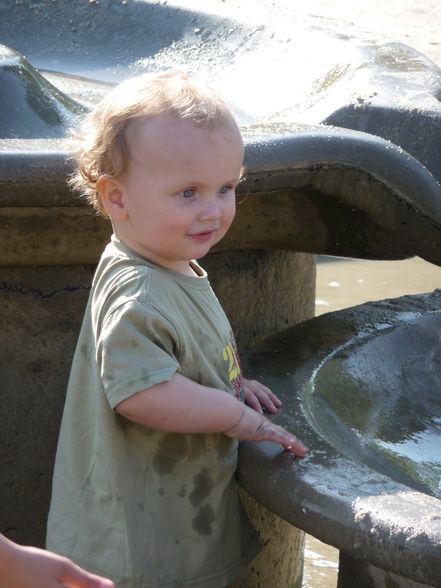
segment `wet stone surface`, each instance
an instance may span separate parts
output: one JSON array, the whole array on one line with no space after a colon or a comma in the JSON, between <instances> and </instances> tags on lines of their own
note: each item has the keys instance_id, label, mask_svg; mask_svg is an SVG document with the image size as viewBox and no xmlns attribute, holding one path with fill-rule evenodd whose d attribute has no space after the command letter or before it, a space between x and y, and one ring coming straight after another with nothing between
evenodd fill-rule
<instances>
[{"instance_id":1,"label":"wet stone surface","mask_svg":"<svg viewBox=\"0 0 441 588\"><path fill-rule=\"evenodd\" d=\"M268 504L289 521L352 557L366 558L379 569L388 569L400 576L433 586L441 571L441 502L435 497L439 495L440 468L439 455L435 448L439 435L440 407L438 383L436 387L426 364L421 365L421 356L438 370L441 292L374 302L322 316L282 332L254 348L246 358L244 369L271 387L283 399L283 409L276 421L294 431L311 448L308 458L298 461L266 443L256 447L243 443L239 473L239 480L258 500ZM251 487L251 473L254 469L255 478Z\"/></svg>"}]
</instances>

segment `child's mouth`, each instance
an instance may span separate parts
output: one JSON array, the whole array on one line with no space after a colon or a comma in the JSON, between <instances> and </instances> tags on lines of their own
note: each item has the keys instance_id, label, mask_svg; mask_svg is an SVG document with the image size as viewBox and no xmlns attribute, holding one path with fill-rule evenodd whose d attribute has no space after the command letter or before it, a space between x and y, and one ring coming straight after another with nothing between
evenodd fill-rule
<instances>
[{"instance_id":1,"label":"child's mouth","mask_svg":"<svg viewBox=\"0 0 441 588\"><path fill-rule=\"evenodd\" d=\"M193 240L197 242L205 242L210 240L215 232L215 230L211 230L209 231L205 231L198 233L190 234L189 237Z\"/></svg>"}]
</instances>

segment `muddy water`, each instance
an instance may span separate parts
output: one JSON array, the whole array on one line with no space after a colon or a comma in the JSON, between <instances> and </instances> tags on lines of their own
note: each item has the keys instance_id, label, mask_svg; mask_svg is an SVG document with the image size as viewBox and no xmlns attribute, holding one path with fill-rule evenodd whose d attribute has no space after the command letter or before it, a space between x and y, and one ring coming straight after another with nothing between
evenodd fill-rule
<instances>
[{"instance_id":1,"label":"muddy water","mask_svg":"<svg viewBox=\"0 0 441 588\"><path fill-rule=\"evenodd\" d=\"M419 258L400 261L382 261L348 260L319 256L317 267L316 302L316 315L363 303L363 302L431 291L441 287L441 268L431 264Z\"/></svg>"},{"instance_id":2,"label":"muddy water","mask_svg":"<svg viewBox=\"0 0 441 588\"><path fill-rule=\"evenodd\" d=\"M437 288L441 288L441 268L417 258L400 261L383 261L345 260L319 256L317 267L316 300L316 315L376 300L432 291ZM313 537L307 535L306 540L303 588L335 588L337 584L338 564L338 551L331 547L322 543Z\"/></svg>"}]
</instances>

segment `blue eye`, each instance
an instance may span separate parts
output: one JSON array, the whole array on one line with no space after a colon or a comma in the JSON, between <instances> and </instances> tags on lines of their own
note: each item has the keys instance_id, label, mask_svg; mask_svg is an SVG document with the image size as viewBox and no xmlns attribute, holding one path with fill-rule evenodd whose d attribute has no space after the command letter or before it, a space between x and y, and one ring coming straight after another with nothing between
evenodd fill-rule
<instances>
[{"instance_id":1,"label":"blue eye","mask_svg":"<svg viewBox=\"0 0 441 588\"><path fill-rule=\"evenodd\" d=\"M230 186L223 186L219 189L219 193L222 194L226 194L231 188Z\"/></svg>"},{"instance_id":2,"label":"blue eye","mask_svg":"<svg viewBox=\"0 0 441 588\"><path fill-rule=\"evenodd\" d=\"M194 194L194 190L190 188L182 191L181 194L183 198L191 198Z\"/></svg>"}]
</instances>

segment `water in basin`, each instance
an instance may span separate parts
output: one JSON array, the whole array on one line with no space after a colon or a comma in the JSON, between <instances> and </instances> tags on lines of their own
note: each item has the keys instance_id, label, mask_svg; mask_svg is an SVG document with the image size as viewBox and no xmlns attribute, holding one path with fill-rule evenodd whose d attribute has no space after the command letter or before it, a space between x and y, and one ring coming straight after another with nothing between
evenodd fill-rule
<instances>
[{"instance_id":1,"label":"water in basin","mask_svg":"<svg viewBox=\"0 0 441 588\"><path fill-rule=\"evenodd\" d=\"M313 424L327 441L348 457L359 460L378 471L425 493L441 497L441 312L435 312L423 317L414 314L404 317L402 323L396 326L384 324L374 337L366 336L352 340L334 351L316 370L307 395L307 411Z\"/></svg>"}]
</instances>

